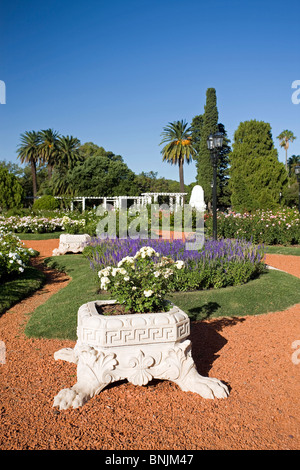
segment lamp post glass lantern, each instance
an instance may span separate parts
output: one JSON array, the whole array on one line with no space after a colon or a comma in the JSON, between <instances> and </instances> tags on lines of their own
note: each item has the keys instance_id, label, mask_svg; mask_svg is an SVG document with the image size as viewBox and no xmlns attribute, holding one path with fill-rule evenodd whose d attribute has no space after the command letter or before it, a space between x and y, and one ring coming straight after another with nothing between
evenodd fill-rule
<instances>
[{"instance_id":1,"label":"lamp post glass lantern","mask_svg":"<svg viewBox=\"0 0 300 470\"><path fill-rule=\"evenodd\" d=\"M207 146L211 153L211 158L213 169L213 239L216 240L217 238L217 172L218 154L223 145L223 134L219 132L215 134L210 134L207 139Z\"/></svg>"}]
</instances>

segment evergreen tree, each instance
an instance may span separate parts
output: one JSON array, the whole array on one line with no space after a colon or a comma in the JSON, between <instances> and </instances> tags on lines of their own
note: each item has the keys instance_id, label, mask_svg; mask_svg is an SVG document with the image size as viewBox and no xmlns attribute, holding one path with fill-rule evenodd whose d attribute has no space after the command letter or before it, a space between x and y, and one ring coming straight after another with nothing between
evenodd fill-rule
<instances>
[{"instance_id":1,"label":"evergreen tree","mask_svg":"<svg viewBox=\"0 0 300 470\"><path fill-rule=\"evenodd\" d=\"M210 205L212 198L212 189L213 171L211 161L210 152L207 147L207 139L209 135L218 132L218 115L216 94L216 90L213 88L208 88L206 92L206 103L204 109L204 113L202 116L202 124L199 116L196 118L201 125L201 127L198 138L198 150L196 158L197 177L196 179L197 183L203 188L204 192L205 202Z\"/></svg>"},{"instance_id":2,"label":"evergreen tree","mask_svg":"<svg viewBox=\"0 0 300 470\"><path fill-rule=\"evenodd\" d=\"M21 207L24 196L24 191L22 186L17 177L13 174L9 173L8 169L1 165L0 166L0 206L1 210L17 207Z\"/></svg>"},{"instance_id":3,"label":"evergreen tree","mask_svg":"<svg viewBox=\"0 0 300 470\"><path fill-rule=\"evenodd\" d=\"M270 124L260 121L252 120L250 121L241 122L234 135L233 151L230 156L230 188L232 192L231 201L233 208L239 211L261 209L273 209L279 202L280 193L287 184L287 175L283 163L278 162L278 154L273 141Z\"/></svg>"},{"instance_id":4,"label":"evergreen tree","mask_svg":"<svg viewBox=\"0 0 300 470\"><path fill-rule=\"evenodd\" d=\"M228 182L228 171L230 147L230 143L224 125L218 122L218 112L216 102L216 92L214 88L208 88L206 94L206 103L203 115L198 115L193 118L191 126L192 132L192 139L194 143L194 147L196 152L196 164L197 172L196 183L203 187L204 191L205 201L210 205L212 198L212 187L213 173L211 161L210 152L207 148L207 138L212 133L220 132L224 135L223 142L223 147L219 153L217 175L217 186L218 206L228 206L230 203L230 192Z\"/></svg>"},{"instance_id":5,"label":"evergreen tree","mask_svg":"<svg viewBox=\"0 0 300 470\"><path fill-rule=\"evenodd\" d=\"M218 161L217 176L217 203L218 207L228 207L231 203L230 198L229 175L229 156L231 151L230 142L227 135L224 125L220 122L218 125L218 130L223 136L223 144L222 148L219 153Z\"/></svg>"}]
</instances>

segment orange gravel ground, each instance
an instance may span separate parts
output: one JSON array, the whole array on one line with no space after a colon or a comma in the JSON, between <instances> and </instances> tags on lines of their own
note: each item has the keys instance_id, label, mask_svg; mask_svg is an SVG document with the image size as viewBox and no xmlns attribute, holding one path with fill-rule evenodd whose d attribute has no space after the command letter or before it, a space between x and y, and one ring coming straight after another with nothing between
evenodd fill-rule
<instances>
[{"instance_id":1,"label":"orange gravel ground","mask_svg":"<svg viewBox=\"0 0 300 470\"><path fill-rule=\"evenodd\" d=\"M54 396L63 388L72 386L76 381L76 365L53 359L53 353L63 347L74 347L74 342L68 341L37 339L29 339L22 333L29 314L69 281L64 274L54 273L44 268L49 280L42 289L12 308L0 317L0 339L6 344L6 360L0 366L0 450L75 450L79 449L116 450L298 450L300 446L300 354L291 345L300 338L300 304L285 311L258 316L210 320L191 324L191 335L193 356L200 374L220 379L230 387L230 397L219 400L205 400L196 394L181 391L174 383L166 381L156 381L142 387L123 382L110 386L80 408L60 411L52 407ZM267 255L267 263L300 277L300 257ZM26 245L39 250L42 256L51 255L53 248L58 245L58 240L27 241Z\"/></svg>"}]
</instances>

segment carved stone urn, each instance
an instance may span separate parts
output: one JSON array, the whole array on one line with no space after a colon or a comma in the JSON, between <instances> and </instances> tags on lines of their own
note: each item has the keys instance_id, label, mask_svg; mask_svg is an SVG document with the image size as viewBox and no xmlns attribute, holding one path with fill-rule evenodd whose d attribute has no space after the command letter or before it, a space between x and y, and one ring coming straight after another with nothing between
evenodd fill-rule
<instances>
[{"instance_id":1,"label":"carved stone urn","mask_svg":"<svg viewBox=\"0 0 300 470\"><path fill-rule=\"evenodd\" d=\"M70 388L63 389L55 396L53 406L62 410L71 407L76 408L82 406L85 402L105 388L110 383L126 379L134 385L144 386L154 378L173 381L184 391L194 392L205 398L226 398L229 393L227 387L217 379L202 377L197 371L191 353L191 343L187 338L190 333L190 320L184 312L174 305L168 312L113 315L105 315L101 313L101 307L108 304L116 304L114 300L88 302L78 309L77 338L74 349L68 348L62 349L53 354L56 360L61 359L77 364L77 383Z\"/></svg>"}]
</instances>

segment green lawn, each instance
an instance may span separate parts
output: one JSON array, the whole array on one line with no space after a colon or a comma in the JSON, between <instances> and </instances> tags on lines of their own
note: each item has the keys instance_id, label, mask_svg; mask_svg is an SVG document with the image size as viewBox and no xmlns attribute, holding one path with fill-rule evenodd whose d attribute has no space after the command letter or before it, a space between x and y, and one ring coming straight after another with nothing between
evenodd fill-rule
<instances>
[{"instance_id":1,"label":"green lawn","mask_svg":"<svg viewBox=\"0 0 300 470\"><path fill-rule=\"evenodd\" d=\"M295 304L300 302L300 279L279 271L271 270L242 286L204 291L177 293L169 295L169 299L181 308L190 316L191 320L199 320L224 316L228 317L263 314L269 312L283 310ZM81 255L71 255L49 258L47 261L49 265L67 273L72 277L71 283L54 295L44 304L36 309L28 321L25 332L28 336L67 339L76 340L77 314L78 308L86 302L98 299L110 298L108 294L101 296L96 292L95 280L93 272L90 267L88 260Z\"/></svg>"},{"instance_id":2,"label":"green lawn","mask_svg":"<svg viewBox=\"0 0 300 470\"><path fill-rule=\"evenodd\" d=\"M249 282L242 286L221 288L223 289L183 293L175 293L169 296L172 301L186 312L192 320L202 320L207 318L255 315L271 312L284 310L293 305L300 302L300 279L279 271L271 270L263 274L258 278Z\"/></svg>"},{"instance_id":3,"label":"green lawn","mask_svg":"<svg viewBox=\"0 0 300 470\"><path fill-rule=\"evenodd\" d=\"M66 232L52 232L50 233L16 233L17 236L22 240L41 240L58 239L61 233L62 234Z\"/></svg>"},{"instance_id":4,"label":"green lawn","mask_svg":"<svg viewBox=\"0 0 300 470\"><path fill-rule=\"evenodd\" d=\"M32 267L27 267L22 274L15 278L7 281L0 284L0 315L2 314L15 304L17 303L34 292L42 286L45 280L44 274L38 270Z\"/></svg>"},{"instance_id":5,"label":"green lawn","mask_svg":"<svg viewBox=\"0 0 300 470\"><path fill-rule=\"evenodd\" d=\"M69 254L64 256L52 257L45 260L48 265L66 273L72 278L72 281L65 287L49 298L47 302L37 308L28 321L25 332L28 336L39 337L69 339L76 339L77 317L78 308L83 304L89 301L104 298L109 298L108 295L104 296L99 296L96 291L96 286L94 274L89 265L88 260L79 254Z\"/></svg>"},{"instance_id":6,"label":"green lawn","mask_svg":"<svg viewBox=\"0 0 300 470\"><path fill-rule=\"evenodd\" d=\"M296 246L266 246L266 253L273 254L279 254L296 256L300 256L300 246L298 245Z\"/></svg>"}]
</instances>

